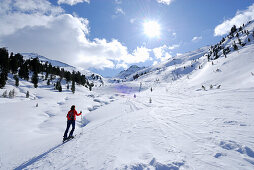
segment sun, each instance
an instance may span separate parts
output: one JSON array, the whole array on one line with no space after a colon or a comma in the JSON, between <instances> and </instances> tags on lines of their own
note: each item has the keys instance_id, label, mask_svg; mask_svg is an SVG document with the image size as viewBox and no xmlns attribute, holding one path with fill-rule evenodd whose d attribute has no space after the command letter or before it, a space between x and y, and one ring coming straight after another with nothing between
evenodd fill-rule
<instances>
[{"instance_id":1,"label":"sun","mask_svg":"<svg viewBox=\"0 0 254 170\"><path fill-rule=\"evenodd\" d=\"M152 38L159 37L160 35L160 25L155 21L147 21L143 23L144 32L148 37Z\"/></svg>"}]
</instances>

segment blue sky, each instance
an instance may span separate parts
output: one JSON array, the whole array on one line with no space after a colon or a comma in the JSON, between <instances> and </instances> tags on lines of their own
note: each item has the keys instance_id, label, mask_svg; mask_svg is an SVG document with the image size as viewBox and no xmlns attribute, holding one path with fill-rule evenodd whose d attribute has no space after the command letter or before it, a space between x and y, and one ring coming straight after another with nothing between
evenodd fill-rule
<instances>
[{"instance_id":1,"label":"blue sky","mask_svg":"<svg viewBox=\"0 0 254 170\"><path fill-rule=\"evenodd\" d=\"M0 2L0 7L5 10L0 12L0 25L5 25L0 30L0 46L6 46L10 50L16 52L35 52L50 58L59 60L81 68L89 69L105 76L112 76L131 65L135 64L139 66L148 66L165 60L173 57L179 54L200 48L200 47L217 43L226 32L231 28L232 24L240 25L254 18L254 9L253 0L89 0L60 0L56 1L42 0L4 0ZM145 34L143 24L147 21L156 21L160 26L160 36L152 38Z\"/></svg>"}]
</instances>

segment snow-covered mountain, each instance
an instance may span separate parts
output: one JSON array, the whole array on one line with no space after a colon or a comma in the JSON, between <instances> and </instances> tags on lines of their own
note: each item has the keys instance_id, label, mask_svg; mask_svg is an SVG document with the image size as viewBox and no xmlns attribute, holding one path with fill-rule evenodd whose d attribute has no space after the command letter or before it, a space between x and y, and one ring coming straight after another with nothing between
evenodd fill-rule
<instances>
[{"instance_id":1,"label":"snow-covered mountain","mask_svg":"<svg viewBox=\"0 0 254 170\"><path fill-rule=\"evenodd\" d=\"M137 81L156 81L159 79L152 80L153 76L150 75L155 75L159 76L164 81L170 81L178 79L183 76L190 74L197 69L201 69L204 64L206 63L208 58L211 63L218 58L227 56L228 53L235 51L234 46L236 45L239 50L246 45L251 44L254 36L253 32L254 28L254 24L252 20L250 22L246 24L235 30L236 31L232 34L222 38L220 42L212 46L206 46L194 51L188 52L184 54L173 57L166 61L160 63L156 65L139 70L133 72L124 77L127 81L139 80Z\"/></svg>"},{"instance_id":2,"label":"snow-covered mountain","mask_svg":"<svg viewBox=\"0 0 254 170\"><path fill-rule=\"evenodd\" d=\"M137 65L133 65L131 66L126 70L121 71L116 77L117 78L124 79L140 70L144 69L146 67L138 67Z\"/></svg>"},{"instance_id":3,"label":"snow-covered mountain","mask_svg":"<svg viewBox=\"0 0 254 170\"><path fill-rule=\"evenodd\" d=\"M242 28L243 32L238 30L231 36L225 37L224 41L210 47L204 47L194 51L186 53L154 66L140 70L127 77L127 82L107 84L101 87L96 87L93 91L89 91L84 87L78 86L75 94L70 93L64 86L62 93L56 92L52 86L48 87L40 80L39 88L33 89L31 82L20 80L20 87L15 87L13 79L9 77L8 84L4 89L0 89L0 95L6 90L16 89L16 97L12 99L8 98L0 98L0 121L1 135L4 140L0 140L0 169L121 169L224 169L228 170L235 169L241 169L252 170L254 166L254 147L253 138L254 116L253 112L254 108L254 55L253 21ZM83 109L83 117L78 117L76 123L75 138L63 145L61 141L66 125L66 114L72 104L75 104L78 111ZM25 94L26 90L30 90L30 97L26 99ZM222 52L226 49L226 57ZM236 44L239 49L234 49Z\"/></svg>"},{"instance_id":4,"label":"snow-covered mountain","mask_svg":"<svg viewBox=\"0 0 254 170\"><path fill-rule=\"evenodd\" d=\"M90 82L91 82L96 86L100 86L104 84L105 79L100 75L96 73L91 72L91 71L79 68L77 68L73 66L67 64L60 61L54 60L52 60L44 56L38 55L40 54L32 53L21 53L21 54L24 58L25 59L30 59L37 58L42 62L47 63L45 62L49 63L53 66L63 68L68 71L72 72L73 70L77 72L79 71L82 74L86 75L86 76Z\"/></svg>"},{"instance_id":5,"label":"snow-covered mountain","mask_svg":"<svg viewBox=\"0 0 254 170\"><path fill-rule=\"evenodd\" d=\"M24 58L25 59L30 59L37 58L41 61L50 63L53 65L51 66L66 67L66 68L69 67L73 69L74 69L76 68L65 63L55 60L48 59L47 57L39 55L40 54L32 53L21 53L21 54Z\"/></svg>"}]
</instances>

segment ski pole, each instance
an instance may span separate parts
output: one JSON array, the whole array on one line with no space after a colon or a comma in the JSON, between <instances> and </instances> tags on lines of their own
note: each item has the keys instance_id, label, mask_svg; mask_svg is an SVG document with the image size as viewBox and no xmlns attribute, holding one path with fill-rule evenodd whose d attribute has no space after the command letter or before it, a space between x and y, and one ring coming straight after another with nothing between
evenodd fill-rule
<instances>
[{"instance_id":1,"label":"ski pole","mask_svg":"<svg viewBox=\"0 0 254 170\"><path fill-rule=\"evenodd\" d=\"M82 114L82 110L81 113L81 121L82 133L83 135L83 121Z\"/></svg>"}]
</instances>

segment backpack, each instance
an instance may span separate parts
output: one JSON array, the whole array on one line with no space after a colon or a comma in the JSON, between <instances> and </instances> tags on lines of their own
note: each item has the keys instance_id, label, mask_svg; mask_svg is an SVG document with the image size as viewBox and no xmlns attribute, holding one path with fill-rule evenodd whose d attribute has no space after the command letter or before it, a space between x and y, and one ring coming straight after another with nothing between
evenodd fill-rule
<instances>
[{"instance_id":1,"label":"backpack","mask_svg":"<svg viewBox=\"0 0 254 170\"><path fill-rule=\"evenodd\" d=\"M70 120L74 120L74 113L75 115L74 110L72 110L68 113L68 118L69 116Z\"/></svg>"}]
</instances>

